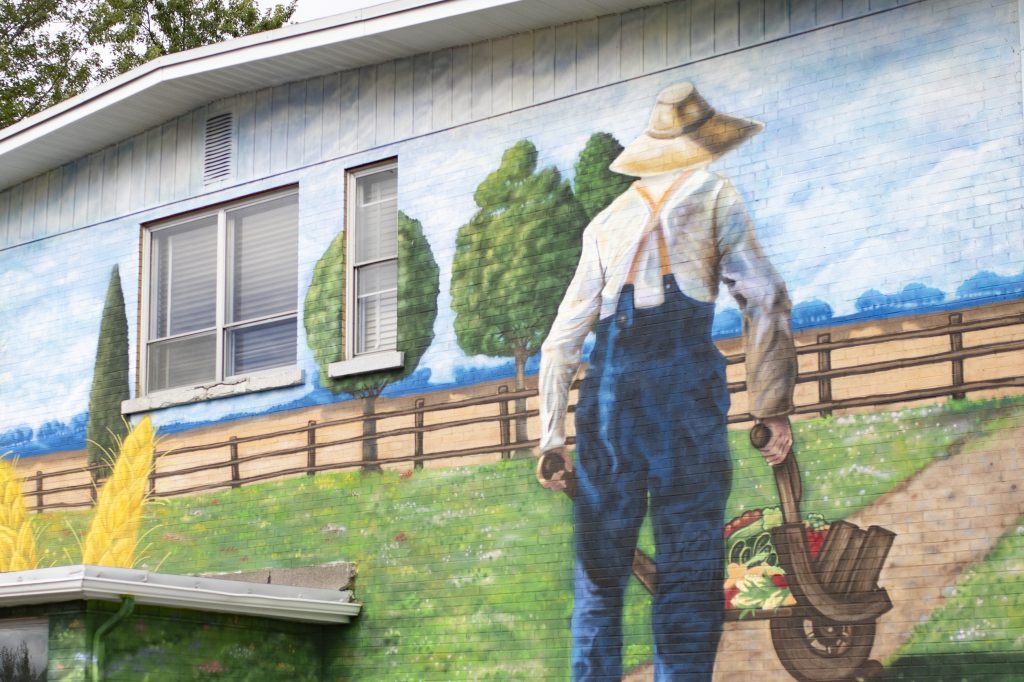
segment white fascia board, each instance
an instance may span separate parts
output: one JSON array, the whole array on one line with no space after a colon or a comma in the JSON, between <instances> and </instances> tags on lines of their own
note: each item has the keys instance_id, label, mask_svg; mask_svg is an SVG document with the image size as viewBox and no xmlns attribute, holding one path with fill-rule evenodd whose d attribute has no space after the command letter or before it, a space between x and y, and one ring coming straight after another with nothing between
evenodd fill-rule
<instances>
[{"instance_id":1,"label":"white fascia board","mask_svg":"<svg viewBox=\"0 0 1024 682\"><path fill-rule=\"evenodd\" d=\"M10 150L28 143L58 128L95 113L118 101L129 98L160 84L204 73L376 35L516 2L522 0L446 0L431 2L421 1L390 3L379 8L377 14L365 19L366 11L345 13L315 21L301 23L160 57L0 131L0 158Z\"/></svg>"},{"instance_id":2,"label":"white fascia board","mask_svg":"<svg viewBox=\"0 0 1024 682\"><path fill-rule=\"evenodd\" d=\"M118 601L130 594L137 604L251 616L301 622L331 624L346 623L360 612L360 604L351 601L351 592L312 588L242 582L212 578L155 573L142 570L85 565L75 565L43 569L0 573L0 607L83 600Z\"/></svg>"}]
</instances>

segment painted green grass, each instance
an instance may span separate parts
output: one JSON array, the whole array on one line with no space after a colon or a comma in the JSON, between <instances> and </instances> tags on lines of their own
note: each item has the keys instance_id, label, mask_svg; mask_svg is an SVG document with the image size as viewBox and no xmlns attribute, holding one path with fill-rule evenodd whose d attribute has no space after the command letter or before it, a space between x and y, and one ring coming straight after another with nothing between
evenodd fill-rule
<instances>
[{"instance_id":1,"label":"painted green grass","mask_svg":"<svg viewBox=\"0 0 1024 682\"><path fill-rule=\"evenodd\" d=\"M913 631L910 641L903 647L887 672L884 680L925 680L937 682L957 682L983 678L988 682L1018 682L1024 673L1024 516L1009 530L985 560L969 569L950 593L947 603Z\"/></svg>"},{"instance_id":2,"label":"painted green grass","mask_svg":"<svg viewBox=\"0 0 1024 682\"><path fill-rule=\"evenodd\" d=\"M347 679L530 680L567 678L571 600L572 525L570 500L539 488L533 477L533 461L524 460L461 468L364 475L354 471L264 484L224 492L155 502L148 511L145 567L179 574L314 565L343 560L358 564L357 596L365 606L357 626L342 629L335 644L336 675ZM796 427L805 482L805 509L837 520L864 506L938 457L948 456L969 439L1023 418L1024 402L1014 401L962 403L804 422ZM732 433L735 470L729 517L751 508L776 504L770 471L746 442L746 433ZM74 535L83 533L89 517L85 512L41 515L40 532L48 563L77 563L80 554ZM625 618L627 667L651 658L648 599L637 584L631 585ZM650 551L650 534L645 532L641 543Z\"/></svg>"}]
</instances>

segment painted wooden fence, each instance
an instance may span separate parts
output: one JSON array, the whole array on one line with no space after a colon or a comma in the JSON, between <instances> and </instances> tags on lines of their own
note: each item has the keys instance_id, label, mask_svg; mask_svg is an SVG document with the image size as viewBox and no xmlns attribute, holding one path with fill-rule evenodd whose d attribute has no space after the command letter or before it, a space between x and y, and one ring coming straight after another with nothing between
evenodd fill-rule
<instances>
[{"instance_id":1,"label":"painted wooden fence","mask_svg":"<svg viewBox=\"0 0 1024 682\"><path fill-rule=\"evenodd\" d=\"M428 396L416 399L412 407L376 413L377 422L402 422L399 426L382 429L372 436L357 434L340 437L331 433L347 426L360 427L364 419L361 415L340 419L308 422L305 426L183 447L159 453L149 489L157 498L239 487L273 479L364 467L360 457L362 441L373 437L379 442L401 440L398 456L382 456L378 464L391 468L420 467L429 462L468 463L482 455L508 457L537 446L537 439L517 441L512 426L517 418L525 418L536 426L538 410L515 411L516 401L536 399L537 389L514 391L501 385L495 394L428 404ZM803 365L810 359L814 368L800 370L795 415L829 415L836 411L890 405L940 398L962 399L971 393L1024 389L1024 364L1016 361L995 364L1002 369L981 379L965 380L964 364L967 360L1024 351L1024 338L1012 329L1024 324L1024 313L992 316L964 323L962 313L952 313L944 325L832 342L830 333L819 333L814 343L798 346L797 353ZM88 468L78 467L46 472L40 470L28 480L36 511L91 506L93 494L92 483L63 484L62 479L74 477L81 481ZM860 377L904 369L945 366L946 379L937 385L914 386L903 383L900 391L833 397L833 383L841 378ZM856 348L859 358L873 358L872 347L902 342L910 351L903 356L833 368L834 354ZM948 350L913 355L914 341L934 341L948 338ZM964 335L999 332L996 340L965 346ZM731 424L751 422L751 415L738 410L728 416ZM747 389L744 381L730 381L730 394L741 394ZM745 359L741 353L726 356L727 366L741 365ZM799 400L801 385L813 386L810 399ZM346 450L347 457L324 459L324 452ZM440 447L427 447L426 435L434 435ZM260 471L246 474L244 467L259 463ZM475 439L476 443L468 447L452 447ZM470 410L473 416L460 416ZM441 400L447 393L436 394Z\"/></svg>"}]
</instances>

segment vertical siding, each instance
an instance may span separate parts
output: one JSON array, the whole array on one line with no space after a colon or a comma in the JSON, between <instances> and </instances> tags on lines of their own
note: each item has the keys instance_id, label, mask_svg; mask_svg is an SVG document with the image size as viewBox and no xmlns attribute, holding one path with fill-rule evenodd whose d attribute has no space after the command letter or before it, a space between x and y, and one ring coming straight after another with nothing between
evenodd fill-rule
<instances>
[{"instance_id":1,"label":"vertical siding","mask_svg":"<svg viewBox=\"0 0 1024 682\"><path fill-rule=\"evenodd\" d=\"M203 191L202 168L204 126L209 115L231 110L236 116L235 176L219 185L245 182L568 95L897 6L898 0L674 0L663 4L443 50L233 96L197 109L113 146L0 192L0 248L193 196Z\"/></svg>"}]
</instances>

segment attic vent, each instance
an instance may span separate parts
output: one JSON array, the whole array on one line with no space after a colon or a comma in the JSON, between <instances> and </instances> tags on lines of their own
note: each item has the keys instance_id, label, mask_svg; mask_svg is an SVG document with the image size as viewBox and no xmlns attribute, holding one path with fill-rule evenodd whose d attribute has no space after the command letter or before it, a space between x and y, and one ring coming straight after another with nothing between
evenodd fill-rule
<instances>
[{"instance_id":1,"label":"attic vent","mask_svg":"<svg viewBox=\"0 0 1024 682\"><path fill-rule=\"evenodd\" d=\"M225 113L210 117L206 121L204 147L204 159L203 178L204 184L210 184L230 177L232 173L233 159L233 118L231 113Z\"/></svg>"}]
</instances>

